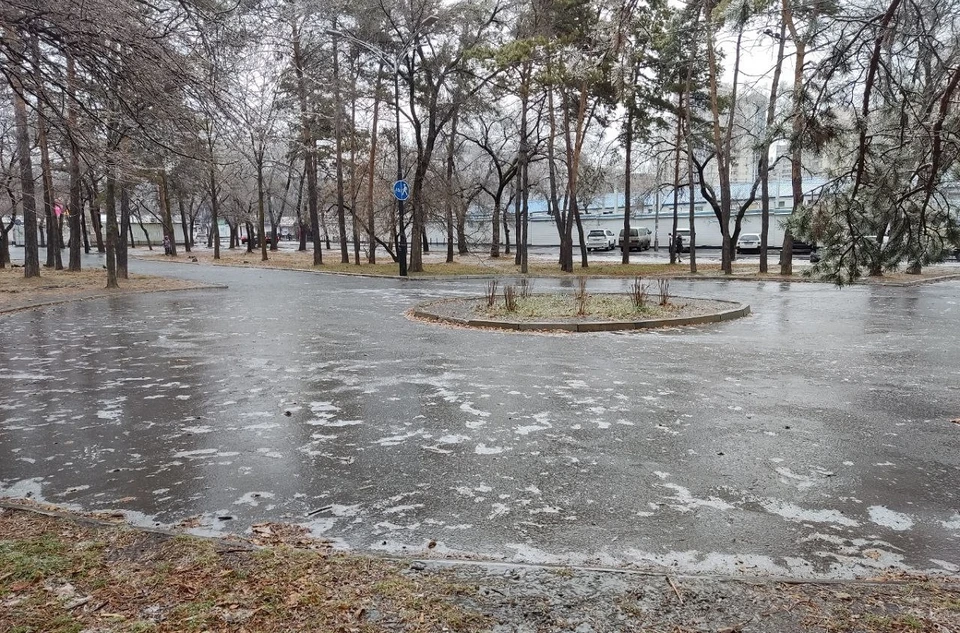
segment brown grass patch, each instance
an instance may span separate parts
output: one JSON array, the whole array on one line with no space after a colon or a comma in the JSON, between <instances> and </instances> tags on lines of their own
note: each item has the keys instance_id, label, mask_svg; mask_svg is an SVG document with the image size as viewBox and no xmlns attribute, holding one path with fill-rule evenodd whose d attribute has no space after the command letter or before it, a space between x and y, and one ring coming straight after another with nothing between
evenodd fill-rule
<instances>
[{"instance_id":1,"label":"brown grass patch","mask_svg":"<svg viewBox=\"0 0 960 633\"><path fill-rule=\"evenodd\" d=\"M471 631L485 629L486 619L454 605L449 599L461 591L442 574L420 577L403 574L404 565L381 559L279 546L257 549L185 536L168 536L116 526L91 525L14 510L0 510L0 579L0 631L75 633L82 630L182 632L187 631L370 631L397 628L406 631Z\"/></svg>"},{"instance_id":2,"label":"brown grass patch","mask_svg":"<svg viewBox=\"0 0 960 633\"><path fill-rule=\"evenodd\" d=\"M211 286L190 281L142 275L131 274L129 279L119 279L119 289L106 289L106 270L88 269L75 272L42 268L40 277L24 279L23 268L0 268L0 312L5 312L72 300L133 293L202 288Z\"/></svg>"}]
</instances>

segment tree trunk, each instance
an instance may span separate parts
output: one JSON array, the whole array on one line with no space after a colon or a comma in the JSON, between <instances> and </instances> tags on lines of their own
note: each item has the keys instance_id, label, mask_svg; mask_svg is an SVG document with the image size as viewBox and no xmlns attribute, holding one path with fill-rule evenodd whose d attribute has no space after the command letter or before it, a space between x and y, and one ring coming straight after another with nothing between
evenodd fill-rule
<instances>
[{"instance_id":1,"label":"tree trunk","mask_svg":"<svg viewBox=\"0 0 960 633\"><path fill-rule=\"evenodd\" d=\"M511 255L511 243L509 223L509 216L508 211L510 207L509 202L502 210L504 245L504 255Z\"/></svg>"},{"instance_id":2,"label":"tree trunk","mask_svg":"<svg viewBox=\"0 0 960 633\"><path fill-rule=\"evenodd\" d=\"M143 223L141 215L137 213L137 222L144 236L145 243L150 251L153 250L149 232L146 227Z\"/></svg>"},{"instance_id":3,"label":"tree trunk","mask_svg":"<svg viewBox=\"0 0 960 633\"><path fill-rule=\"evenodd\" d=\"M336 161L337 215L337 221L341 254L341 264L349 264L349 255L345 221L345 206L343 160L343 108L341 91L338 46L333 45L333 54L334 106L336 110L334 123Z\"/></svg>"},{"instance_id":4,"label":"tree trunk","mask_svg":"<svg viewBox=\"0 0 960 633\"><path fill-rule=\"evenodd\" d=\"M187 254L191 252L191 233L187 218L184 201L182 196L178 195L177 199L182 231L184 239L183 244L184 250Z\"/></svg>"},{"instance_id":5,"label":"tree trunk","mask_svg":"<svg viewBox=\"0 0 960 633\"><path fill-rule=\"evenodd\" d=\"M761 194L762 216L761 220L760 273L768 273L768 244L770 207L769 202L769 152L772 139L770 134L775 121L776 109L776 102L784 55L786 36L786 22L781 20L778 49L765 121L765 142L762 149L760 160Z\"/></svg>"},{"instance_id":6,"label":"tree trunk","mask_svg":"<svg viewBox=\"0 0 960 633\"><path fill-rule=\"evenodd\" d=\"M116 248L117 274L119 278L129 279L128 266L128 239L132 242L132 237L130 221L130 213L129 184L125 178L120 181L120 223Z\"/></svg>"},{"instance_id":7,"label":"tree trunk","mask_svg":"<svg viewBox=\"0 0 960 633\"><path fill-rule=\"evenodd\" d=\"M118 230L116 214L116 182L115 175L116 166L111 156L108 163L105 189L106 233L106 255L107 285L108 289L118 288L116 251L117 253Z\"/></svg>"},{"instance_id":8,"label":"tree trunk","mask_svg":"<svg viewBox=\"0 0 960 633\"><path fill-rule=\"evenodd\" d=\"M263 171L264 163L264 148L262 144L256 158L257 178L257 201L258 207L257 218L258 226L257 228L260 241L261 261L268 261L266 229L265 224L264 183ZM252 238L248 235L248 244L252 243Z\"/></svg>"},{"instance_id":9,"label":"tree trunk","mask_svg":"<svg viewBox=\"0 0 960 633\"><path fill-rule=\"evenodd\" d=\"M624 130L625 138L624 197L624 212L623 239L621 243L621 264L629 264L630 256L631 211L632 152L634 110L632 102L627 108L626 130Z\"/></svg>"},{"instance_id":10,"label":"tree trunk","mask_svg":"<svg viewBox=\"0 0 960 633\"><path fill-rule=\"evenodd\" d=\"M453 208L454 204L454 188L453 184L454 178L455 156L455 142L458 124L459 107L455 105L457 109L452 116L451 129L449 137L447 152L446 179L447 194L445 208L447 243L446 263L453 263L454 259L454 246L453 242L454 228Z\"/></svg>"},{"instance_id":11,"label":"tree trunk","mask_svg":"<svg viewBox=\"0 0 960 633\"><path fill-rule=\"evenodd\" d=\"M220 254L219 216L218 194L215 169L213 161L213 143L211 138L210 142L211 160L208 169L208 177L210 193L211 215L211 227L208 233L208 239L212 244L214 252L214 260L220 260Z\"/></svg>"},{"instance_id":12,"label":"tree trunk","mask_svg":"<svg viewBox=\"0 0 960 633\"><path fill-rule=\"evenodd\" d=\"M379 118L380 95L382 84L382 73L383 65L381 61L377 73L377 82L374 93L373 115L371 129L370 146L370 156L368 164L367 207L367 218L368 264L376 264L376 239L374 193L375 170L377 151L377 138Z\"/></svg>"},{"instance_id":13,"label":"tree trunk","mask_svg":"<svg viewBox=\"0 0 960 633\"><path fill-rule=\"evenodd\" d=\"M12 88L17 138L17 149L21 186L21 203L23 211L24 249L24 278L40 277L37 217L37 206L31 155L31 145L29 133L29 123L25 103L22 97L23 87L18 76L12 72L7 76Z\"/></svg>"},{"instance_id":14,"label":"tree trunk","mask_svg":"<svg viewBox=\"0 0 960 633\"><path fill-rule=\"evenodd\" d=\"M53 190L52 170L50 160L47 138L47 121L43 114L42 99L37 103L37 134L40 150L43 196L47 230L47 249L46 266L59 270L63 270L57 219L55 212L55 204Z\"/></svg>"},{"instance_id":15,"label":"tree trunk","mask_svg":"<svg viewBox=\"0 0 960 633\"><path fill-rule=\"evenodd\" d=\"M0 269L3 269L11 263L9 243L9 233L13 226L12 221L10 226L0 228Z\"/></svg>"},{"instance_id":16,"label":"tree trunk","mask_svg":"<svg viewBox=\"0 0 960 633\"><path fill-rule=\"evenodd\" d=\"M90 254L90 245L87 225L85 204L81 201L80 212L80 225L82 232L84 254Z\"/></svg>"},{"instance_id":17,"label":"tree trunk","mask_svg":"<svg viewBox=\"0 0 960 633\"><path fill-rule=\"evenodd\" d=\"M695 186L693 156L694 152L692 126L692 107L686 107L684 111L686 126L687 162L688 178L688 197L689 233L689 251L688 258L691 273L697 273L696 248L695 203ZM692 103L691 69L688 65L685 88L686 101L688 105Z\"/></svg>"},{"instance_id":18,"label":"tree trunk","mask_svg":"<svg viewBox=\"0 0 960 633\"><path fill-rule=\"evenodd\" d=\"M783 0L782 7L783 19L789 30L795 47L793 94L793 116L791 140L791 182L793 203L792 213L796 213L803 203L802 162L802 136L805 124L803 113L804 70L806 43L799 35L794 25L792 9L788 0ZM780 275L790 276L793 272L793 236L788 228L784 234L780 257ZM816 19L816 8L811 19Z\"/></svg>"},{"instance_id":19,"label":"tree trunk","mask_svg":"<svg viewBox=\"0 0 960 633\"><path fill-rule=\"evenodd\" d=\"M500 228L501 200L498 196L494 198L494 207L492 219L492 235L490 253L490 258L499 258Z\"/></svg>"},{"instance_id":20,"label":"tree trunk","mask_svg":"<svg viewBox=\"0 0 960 633\"><path fill-rule=\"evenodd\" d=\"M719 71L714 40L714 27L712 23L714 4L712 0L705 0L703 11L708 24L706 29L710 107L713 121L713 139L718 169L720 192L720 226L722 238L722 269L725 274L732 274L733 245L730 235L731 196L729 166L729 142L724 141L724 134L721 130L719 82ZM736 73L735 68L732 103L728 105L732 116L735 109ZM732 129L726 129L726 138L732 133Z\"/></svg>"},{"instance_id":21,"label":"tree trunk","mask_svg":"<svg viewBox=\"0 0 960 633\"><path fill-rule=\"evenodd\" d=\"M528 274L528 240L529 188L529 151L527 110L529 106L529 82L531 70L531 62L525 62L522 72L521 85L521 115L519 156L518 160L520 195L522 199L522 230L518 238L518 249L520 253L521 274Z\"/></svg>"},{"instance_id":22,"label":"tree trunk","mask_svg":"<svg viewBox=\"0 0 960 633\"><path fill-rule=\"evenodd\" d=\"M459 256L466 255L469 251L466 234L466 209L464 206L457 214L456 222L457 222L456 230L457 248Z\"/></svg>"},{"instance_id":23,"label":"tree trunk","mask_svg":"<svg viewBox=\"0 0 960 633\"><path fill-rule=\"evenodd\" d=\"M681 260L681 255L677 240L678 220L679 191L680 187L679 175L680 171L680 144L682 137L682 120L681 116L684 109L683 94L678 94L677 119L677 129L675 139L675 157L673 191L673 207L672 230L669 247L670 259L670 264L674 264Z\"/></svg>"},{"instance_id":24,"label":"tree trunk","mask_svg":"<svg viewBox=\"0 0 960 633\"><path fill-rule=\"evenodd\" d=\"M69 139L70 151L69 166L70 194L69 211L69 220L71 239L69 258L69 271L81 271L81 255L80 251L81 225L83 214L83 207L81 197L81 177L79 149L76 142L71 135ZM77 129L77 110L75 102L76 86L76 77L75 62L72 55L67 54L68 112L68 127L71 131Z\"/></svg>"},{"instance_id":25,"label":"tree trunk","mask_svg":"<svg viewBox=\"0 0 960 633\"><path fill-rule=\"evenodd\" d=\"M292 23L293 33L292 39L293 45L293 57L301 119L301 132L304 155L305 172L307 180L308 206L313 246L313 266L322 265L322 244L320 238L320 229L317 194L317 180L315 162L315 154L316 148L312 132L312 118L308 109L306 88L300 42L300 32L296 25Z\"/></svg>"},{"instance_id":26,"label":"tree trunk","mask_svg":"<svg viewBox=\"0 0 960 633\"><path fill-rule=\"evenodd\" d=\"M170 246L170 254L176 257L176 242L173 221L169 187L166 169L162 167L159 174L160 177L158 185L160 208L162 220L162 232L169 242ZM122 196L126 196L126 185L122 191Z\"/></svg>"}]
</instances>

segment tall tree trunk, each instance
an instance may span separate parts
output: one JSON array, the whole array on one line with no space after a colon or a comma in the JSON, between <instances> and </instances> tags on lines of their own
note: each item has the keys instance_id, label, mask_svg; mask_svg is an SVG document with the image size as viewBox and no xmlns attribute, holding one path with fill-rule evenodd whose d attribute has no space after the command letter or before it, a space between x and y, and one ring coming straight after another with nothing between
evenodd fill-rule
<instances>
[{"instance_id":1,"label":"tall tree trunk","mask_svg":"<svg viewBox=\"0 0 960 633\"><path fill-rule=\"evenodd\" d=\"M791 156L791 182L793 203L792 213L796 213L803 204L802 151L802 136L805 125L803 112L804 70L806 47L805 37L799 34L795 25L792 7L789 0L783 0L782 5L783 20L790 32L791 39L795 46L794 74L792 108L792 124L790 148ZM793 273L793 236L788 228L784 234L780 260L780 274L788 276ZM819 12L815 4L810 19L815 20Z\"/></svg>"},{"instance_id":2,"label":"tall tree trunk","mask_svg":"<svg viewBox=\"0 0 960 633\"><path fill-rule=\"evenodd\" d=\"M261 145L256 157L257 181L257 200L258 208L257 217L258 227L257 227L260 243L261 257L261 261L268 261L266 228L265 223L264 178L264 155L265 147ZM252 243L252 237L248 235L248 244Z\"/></svg>"},{"instance_id":3,"label":"tall tree trunk","mask_svg":"<svg viewBox=\"0 0 960 633\"><path fill-rule=\"evenodd\" d=\"M374 193L375 170L377 151L377 138L379 118L380 94L382 86L382 74L383 64L381 61L377 73L377 82L374 92L373 116L371 128L370 153L368 168L367 199L366 203L367 209L368 264L376 264L376 250L377 246L376 239Z\"/></svg>"},{"instance_id":4,"label":"tall tree trunk","mask_svg":"<svg viewBox=\"0 0 960 633\"><path fill-rule=\"evenodd\" d=\"M456 109L452 117L451 128L448 143L447 153L446 176L446 185L447 191L445 208L447 247L446 262L451 264L454 260L454 246L453 242L454 230L454 215L453 211L454 201L454 178L455 156L455 143L458 124L459 104L453 105Z\"/></svg>"},{"instance_id":5,"label":"tall tree trunk","mask_svg":"<svg viewBox=\"0 0 960 633\"><path fill-rule=\"evenodd\" d=\"M184 201L182 195L178 195L177 199L178 201L178 209L180 216L182 232L184 237L183 244L184 250L187 254L191 252L191 232L188 222Z\"/></svg>"},{"instance_id":6,"label":"tall tree trunk","mask_svg":"<svg viewBox=\"0 0 960 633\"><path fill-rule=\"evenodd\" d=\"M127 181L126 174L116 182L120 189L120 228L117 235L116 249L117 267L117 276L121 279L125 279L129 278L129 268L127 264L127 246L132 240L130 237L130 183ZM123 156L127 156L126 151Z\"/></svg>"},{"instance_id":7,"label":"tall tree trunk","mask_svg":"<svg viewBox=\"0 0 960 633\"><path fill-rule=\"evenodd\" d=\"M567 201L565 200L562 209L559 200L556 166L556 114L554 100L554 90L551 86L547 91L549 131L547 139L547 155L548 177L550 198L548 204L553 213L560 243L559 263L562 271L567 272L572 272L572 262L571 245L567 236Z\"/></svg>"},{"instance_id":8,"label":"tall tree trunk","mask_svg":"<svg viewBox=\"0 0 960 633\"><path fill-rule=\"evenodd\" d=\"M345 206L343 160L343 107L340 80L339 55L338 51L339 47L335 45L333 49L334 101L336 112L334 122L336 157L337 218L342 264L349 264L348 242L346 233L345 218Z\"/></svg>"},{"instance_id":9,"label":"tall tree trunk","mask_svg":"<svg viewBox=\"0 0 960 633\"><path fill-rule=\"evenodd\" d=\"M677 119L677 128L675 138L675 157L673 191L673 207L672 230L669 248L670 258L670 263L673 264L680 260L681 256L677 238L679 209L680 169L680 145L682 137L682 113L684 109L683 94L678 94Z\"/></svg>"},{"instance_id":10,"label":"tall tree trunk","mask_svg":"<svg viewBox=\"0 0 960 633\"><path fill-rule=\"evenodd\" d=\"M298 241L299 239L298 251L305 252L307 248L306 244L307 226L303 219L302 210L303 212L303 195L304 185L306 178L306 165L304 171L299 181L296 205L296 211L298 230Z\"/></svg>"},{"instance_id":11,"label":"tall tree trunk","mask_svg":"<svg viewBox=\"0 0 960 633\"><path fill-rule=\"evenodd\" d=\"M40 148L41 168L43 195L47 232L47 249L46 266L59 270L63 269L58 228L58 220L55 213L55 203L53 189L52 170L47 139L47 121L44 115L44 110L42 106L43 100L39 99L37 106L37 130L38 144Z\"/></svg>"},{"instance_id":12,"label":"tall tree trunk","mask_svg":"<svg viewBox=\"0 0 960 633\"><path fill-rule=\"evenodd\" d=\"M29 133L29 124L25 102L23 98L23 87L19 77L14 71L7 75L12 88L17 138L17 148L21 185L21 203L23 211L24 249L24 278L40 277L38 238L37 206L31 155L31 145Z\"/></svg>"},{"instance_id":13,"label":"tall tree trunk","mask_svg":"<svg viewBox=\"0 0 960 633\"><path fill-rule=\"evenodd\" d=\"M490 253L490 258L499 258L500 232L500 225L501 203L499 196L494 197L494 206L492 220L492 233Z\"/></svg>"},{"instance_id":14,"label":"tall tree trunk","mask_svg":"<svg viewBox=\"0 0 960 633\"><path fill-rule=\"evenodd\" d=\"M300 31L294 22L292 28L293 57L301 119L301 134L304 151L304 160L307 183L308 205L313 247L313 266L322 265L322 245L320 235L320 227L317 195L317 179L315 163L315 157L316 147L312 131L312 117L309 111L307 101L307 95L300 41Z\"/></svg>"},{"instance_id":15,"label":"tall tree trunk","mask_svg":"<svg viewBox=\"0 0 960 633\"><path fill-rule=\"evenodd\" d=\"M522 275L528 273L528 252L529 176L528 170L529 160L529 149L527 112L529 105L529 83L532 65L528 60L523 66L521 73L521 116L519 154L518 162L521 204L522 230L518 238L521 271Z\"/></svg>"},{"instance_id":16,"label":"tall tree trunk","mask_svg":"<svg viewBox=\"0 0 960 633\"><path fill-rule=\"evenodd\" d=\"M760 273L768 273L768 244L770 207L769 202L769 152L772 142L771 131L775 122L776 108L776 103L784 56L787 26L785 21L781 20L778 42L778 48L765 122L765 137L766 141L763 145L760 160L761 194L761 220Z\"/></svg>"},{"instance_id":17,"label":"tall tree trunk","mask_svg":"<svg viewBox=\"0 0 960 633\"><path fill-rule=\"evenodd\" d=\"M130 215L129 184L125 177L119 181L120 195L120 223L116 248L117 274L119 278L125 279L129 279L128 266L128 240L132 242Z\"/></svg>"},{"instance_id":18,"label":"tall tree trunk","mask_svg":"<svg viewBox=\"0 0 960 633\"><path fill-rule=\"evenodd\" d=\"M75 101L76 89L76 75L75 62L72 55L67 54L68 113L68 127L70 131L69 143L70 147L69 170L70 187L69 220L71 239L69 258L69 271L81 271L81 254L80 250L81 228L83 213L83 206L81 198L81 178L79 148L72 134L77 128L77 109ZM83 239L86 243L86 234Z\"/></svg>"},{"instance_id":19,"label":"tall tree trunk","mask_svg":"<svg viewBox=\"0 0 960 633\"><path fill-rule=\"evenodd\" d=\"M467 209L465 204L458 209L456 220L456 230L457 248L459 256L466 255L469 251L466 233L466 219Z\"/></svg>"},{"instance_id":20,"label":"tall tree trunk","mask_svg":"<svg viewBox=\"0 0 960 633\"><path fill-rule=\"evenodd\" d=\"M211 161L208 167L208 178L210 193L211 219L211 227L208 233L208 239L212 244L214 252L214 260L220 260L219 208L218 199L218 190L216 178L215 168L213 160L213 142L211 137L210 141Z\"/></svg>"},{"instance_id":21,"label":"tall tree trunk","mask_svg":"<svg viewBox=\"0 0 960 633\"><path fill-rule=\"evenodd\" d=\"M80 225L82 232L84 253L89 254L91 249L90 245L87 225L85 204L81 201L80 212Z\"/></svg>"},{"instance_id":22,"label":"tall tree trunk","mask_svg":"<svg viewBox=\"0 0 960 633\"><path fill-rule=\"evenodd\" d=\"M145 243L150 251L153 250L149 232L144 224L142 219L141 214L137 214L136 217L137 223L141 230L144 236ZM132 241L132 225L131 228L131 243Z\"/></svg>"},{"instance_id":23,"label":"tall tree trunk","mask_svg":"<svg viewBox=\"0 0 960 633\"><path fill-rule=\"evenodd\" d=\"M692 68L688 64L684 91L688 107L684 108L686 131L685 135L687 148L686 154L687 162L689 232L689 264L691 273L697 273L696 248L695 199L695 185L693 157L694 153L692 125L692 87Z\"/></svg>"},{"instance_id":24,"label":"tall tree trunk","mask_svg":"<svg viewBox=\"0 0 960 633\"><path fill-rule=\"evenodd\" d=\"M504 241L504 255L511 255L511 239L510 235L509 212L510 205L508 200L508 204L504 206L502 210L503 229Z\"/></svg>"},{"instance_id":25,"label":"tall tree trunk","mask_svg":"<svg viewBox=\"0 0 960 633\"><path fill-rule=\"evenodd\" d=\"M41 62L39 44L37 37L33 36L30 41L31 46L34 77L34 82L38 95L35 106L37 121L37 141L40 149L41 169L41 178L43 197L45 222L47 231L46 238L47 249L46 254L46 267L62 270L62 262L60 250L60 241L58 233L58 224L54 209L56 204L54 199L52 173L47 137L48 123L45 112L44 82L40 64Z\"/></svg>"},{"instance_id":26,"label":"tall tree trunk","mask_svg":"<svg viewBox=\"0 0 960 633\"><path fill-rule=\"evenodd\" d=\"M354 265L361 266L358 206L359 187L362 186L362 174L360 174L358 183L357 136L356 132L357 124L356 118L357 102L357 92L355 88L351 91L351 110L350 119L351 123L350 146L350 205L351 229L354 252Z\"/></svg>"},{"instance_id":27,"label":"tall tree trunk","mask_svg":"<svg viewBox=\"0 0 960 633\"><path fill-rule=\"evenodd\" d=\"M101 214L101 204L100 193L97 187L97 181L91 173L89 180L83 182L88 191L90 206L90 222L93 229L98 253L105 253L105 246L103 224Z\"/></svg>"},{"instance_id":28,"label":"tall tree trunk","mask_svg":"<svg viewBox=\"0 0 960 633\"><path fill-rule=\"evenodd\" d=\"M719 176L720 196L720 225L722 240L722 271L727 274L732 274L732 252L734 247L730 235L731 192L729 166L729 143L725 141L725 136L721 126L719 83L719 71L715 47L713 16L714 0L706 0L703 7L706 23L706 29L709 95L713 126L713 140ZM732 102L729 106L732 115L735 109L736 75L735 70ZM733 130L727 130L727 138Z\"/></svg>"},{"instance_id":29,"label":"tall tree trunk","mask_svg":"<svg viewBox=\"0 0 960 633\"><path fill-rule=\"evenodd\" d=\"M623 239L621 243L621 264L629 264L630 254L631 214L631 207L632 155L634 110L632 102L627 108L626 128L624 132L625 136L624 198L624 210Z\"/></svg>"},{"instance_id":30,"label":"tall tree trunk","mask_svg":"<svg viewBox=\"0 0 960 633\"><path fill-rule=\"evenodd\" d=\"M163 220L163 232L169 239L172 257L177 255L175 233L173 219L169 182L165 168L160 170L161 209Z\"/></svg>"},{"instance_id":31,"label":"tall tree trunk","mask_svg":"<svg viewBox=\"0 0 960 633\"><path fill-rule=\"evenodd\" d=\"M105 190L106 234L106 255L107 285L108 289L118 288L116 252L117 253L118 230L116 214L116 168L115 159L111 156L108 160Z\"/></svg>"},{"instance_id":32,"label":"tall tree trunk","mask_svg":"<svg viewBox=\"0 0 960 633\"><path fill-rule=\"evenodd\" d=\"M11 264L9 243L10 243L9 233L13 226L13 220L8 227L3 227L0 221L0 269L4 269L7 265Z\"/></svg>"}]
</instances>

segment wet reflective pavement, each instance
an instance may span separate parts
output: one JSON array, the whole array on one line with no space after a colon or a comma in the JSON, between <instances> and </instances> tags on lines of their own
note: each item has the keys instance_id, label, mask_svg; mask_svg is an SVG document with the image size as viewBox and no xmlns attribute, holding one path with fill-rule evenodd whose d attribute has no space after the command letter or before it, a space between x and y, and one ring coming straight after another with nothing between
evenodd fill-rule
<instances>
[{"instance_id":1,"label":"wet reflective pavement","mask_svg":"<svg viewBox=\"0 0 960 633\"><path fill-rule=\"evenodd\" d=\"M413 322L403 312L422 300L483 293L483 280L421 282L137 262L134 270L228 284L229 290L151 294L75 303L0 317L0 495L31 497L86 510L120 509L139 524L174 524L192 517L196 533L242 532L257 522L278 520L306 524L315 534L356 549L532 562L673 569L694 572L796 576L863 576L891 567L952 573L960 571L960 428L949 421L960 416L960 281L907 288L732 282L670 283L674 294L740 300L752 305L753 315L735 322L654 332L548 335L463 330ZM628 281L590 281L592 291L624 291ZM536 280L536 291L551 290L562 282Z\"/></svg>"}]
</instances>

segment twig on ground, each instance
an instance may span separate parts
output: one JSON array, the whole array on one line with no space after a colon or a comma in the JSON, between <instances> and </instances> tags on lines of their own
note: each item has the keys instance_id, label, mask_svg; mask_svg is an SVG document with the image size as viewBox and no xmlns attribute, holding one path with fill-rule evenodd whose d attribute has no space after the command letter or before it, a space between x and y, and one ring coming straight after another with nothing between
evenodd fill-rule
<instances>
[{"instance_id":1,"label":"twig on ground","mask_svg":"<svg viewBox=\"0 0 960 633\"><path fill-rule=\"evenodd\" d=\"M670 586L673 590L677 596L681 606L684 602L683 598L677 587L669 576L666 576L666 579Z\"/></svg>"}]
</instances>

